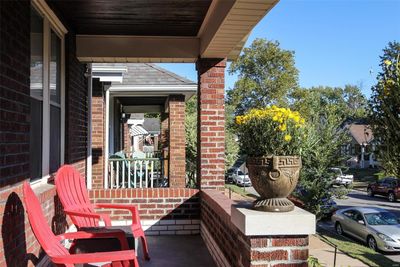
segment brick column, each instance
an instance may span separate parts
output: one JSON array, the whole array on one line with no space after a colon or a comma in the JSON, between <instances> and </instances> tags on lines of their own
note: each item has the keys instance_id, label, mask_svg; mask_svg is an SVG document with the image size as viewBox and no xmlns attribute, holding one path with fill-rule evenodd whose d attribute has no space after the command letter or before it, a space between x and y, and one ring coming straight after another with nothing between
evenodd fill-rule
<instances>
[{"instance_id":1,"label":"brick column","mask_svg":"<svg viewBox=\"0 0 400 267\"><path fill-rule=\"evenodd\" d=\"M161 121L160 142L160 146L161 154L164 160L163 165L163 177L167 177L169 173L169 165L168 161L169 157L169 153L168 149L169 143L169 114L167 113L161 113Z\"/></svg>"},{"instance_id":2,"label":"brick column","mask_svg":"<svg viewBox=\"0 0 400 267\"><path fill-rule=\"evenodd\" d=\"M103 188L103 182L104 160L105 130L104 123L105 125L105 101L103 97L103 89L101 84L96 78L93 81L92 113L92 189Z\"/></svg>"},{"instance_id":3,"label":"brick column","mask_svg":"<svg viewBox=\"0 0 400 267\"><path fill-rule=\"evenodd\" d=\"M171 95L168 100L169 110L169 176L169 183L170 187L181 188L185 187L185 143L185 99L183 95Z\"/></svg>"},{"instance_id":4,"label":"brick column","mask_svg":"<svg viewBox=\"0 0 400 267\"><path fill-rule=\"evenodd\" d=\"M125 153L130 152L131 152L131 138L130 134L129 127L128 123L124 123L123 126L123 130L124 142L123 146Z\"/></svg>"},{"instance_id":5,"label":"brick column","mask_svg":"<svg viewBox=\"0 0 400 267\"><path fill-rule=\"evenodd\" d=\"M198 72L198 151L197 177L200 189L207 189L211 188L221 190L223 190L224 186L225 142L225 121L224 98L224 73L227 62L223 59L199 59L196 63L196 68Z\"/></svg>"}]
</instances>

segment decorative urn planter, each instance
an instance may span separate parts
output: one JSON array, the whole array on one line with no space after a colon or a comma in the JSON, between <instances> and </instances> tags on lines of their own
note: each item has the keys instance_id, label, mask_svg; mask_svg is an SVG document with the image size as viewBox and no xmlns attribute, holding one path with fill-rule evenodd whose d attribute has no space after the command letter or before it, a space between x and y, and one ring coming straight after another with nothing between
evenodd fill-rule
<instances>
[{"instance_id":1,"label":"decorative urn planter","mask_svg":"<svg viewBox=\"0 0 400 267\"><path fill-rule=\"evenodd\" d=\"M260 197L253 204L253 208L260 211L277 212L286 212L294 210L294 204L286 198L295 188L297 184L301 167L301 158L298 156L267 156L265 157L249 157L246 162L252 184L255 190L259 193Z\"/></svg>"}]
</instances>

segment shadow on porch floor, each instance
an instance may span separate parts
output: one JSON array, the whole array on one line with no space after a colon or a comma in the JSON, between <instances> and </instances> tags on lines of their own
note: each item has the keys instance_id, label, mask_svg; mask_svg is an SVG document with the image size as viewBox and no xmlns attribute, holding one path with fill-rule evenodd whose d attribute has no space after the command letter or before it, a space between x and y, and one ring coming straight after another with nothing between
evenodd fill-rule
<instances>
[{"instance_id":1,"label":"shadow on porch floor","mask_svg":"<svg viewBox=\"0 0 400 267\"><path fill-rule=\"evenodd\" d=\"M140 267L157 267L161 266L178 267L212 267L216 266L202 239L199 235L194 235L190 236L149 236L147 237L151 259L150 261L144 261L141 246L139 246L138 253L138 258Z\"/></svg>"}]
</instances>

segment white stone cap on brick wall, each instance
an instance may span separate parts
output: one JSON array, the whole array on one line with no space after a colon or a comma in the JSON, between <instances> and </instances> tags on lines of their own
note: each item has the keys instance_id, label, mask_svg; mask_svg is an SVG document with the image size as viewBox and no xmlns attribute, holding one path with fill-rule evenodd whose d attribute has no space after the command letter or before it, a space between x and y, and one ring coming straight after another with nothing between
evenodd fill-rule
<instances>
[{"instance_id":1,"label":"white stone cap on brick wall","mask_svg":"<svg viewBox=\"0 0 400 267\"><path fill-rule=\"evenodd\" d=\"M316 222L315 215L297 207L293 211L287 212L265 212L253 210L242 206L232 205L231 212L231 221L241 232L247 236L257 236L280 235L306 235L315 234L316 228Z\"/></svg>"}]
</instances>

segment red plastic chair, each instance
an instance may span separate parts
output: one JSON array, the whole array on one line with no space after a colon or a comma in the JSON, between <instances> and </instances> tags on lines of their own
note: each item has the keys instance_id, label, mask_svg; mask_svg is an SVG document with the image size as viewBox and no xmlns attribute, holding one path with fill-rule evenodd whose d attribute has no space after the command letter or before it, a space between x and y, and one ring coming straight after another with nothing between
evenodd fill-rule
<instances>
[{"instance_id":1,"label":"red plastic chair","mask_svg":"<svg viewBox=\"0 0 400 267\"><path fill-rule=\"evenodd\" d=\"M127 240L123 231L91 232L84 232L80 231L76 232L66 233L56 236L51 230L45 218L39 202L36 196L30 186L26 181L23 185L24 201L26 210L31 227L34 234L39 243L54 264L61 266L72 267L76 264L112 262L101 266L124 267L139 266L135 254L135 250L128 250L129 248ZM93 238L118 238L121 244L122 251L90 253L71 255L67 249L61 244L61 241L67 239L90 239Z\"/></svg>"},{"instance_id":2,"label":"red plastic chair","mask_svg":"<svg viewBox=\"0 0 400 267\"><path fill-rule=\"evenodd\" d=\"M95 208L125 209L130 211L132 215L132 221L131 228L133 236L136 238L140 237L142 242L144 257L146 260L150 260L146 238L143 230L141 224L138 211L136 207L131 205L113 204L100 204L94 205L90 202L84 179L80 175L78 171L69 165L63 165L57 172L55 182L58 195L63 206L65 213L71 217L72 221L78 229L94 227L99 227L99 222L100 218L104 222L106 226L111 226L111 221L109 215L96 213Z\"/></svg>"}]
</instances>

